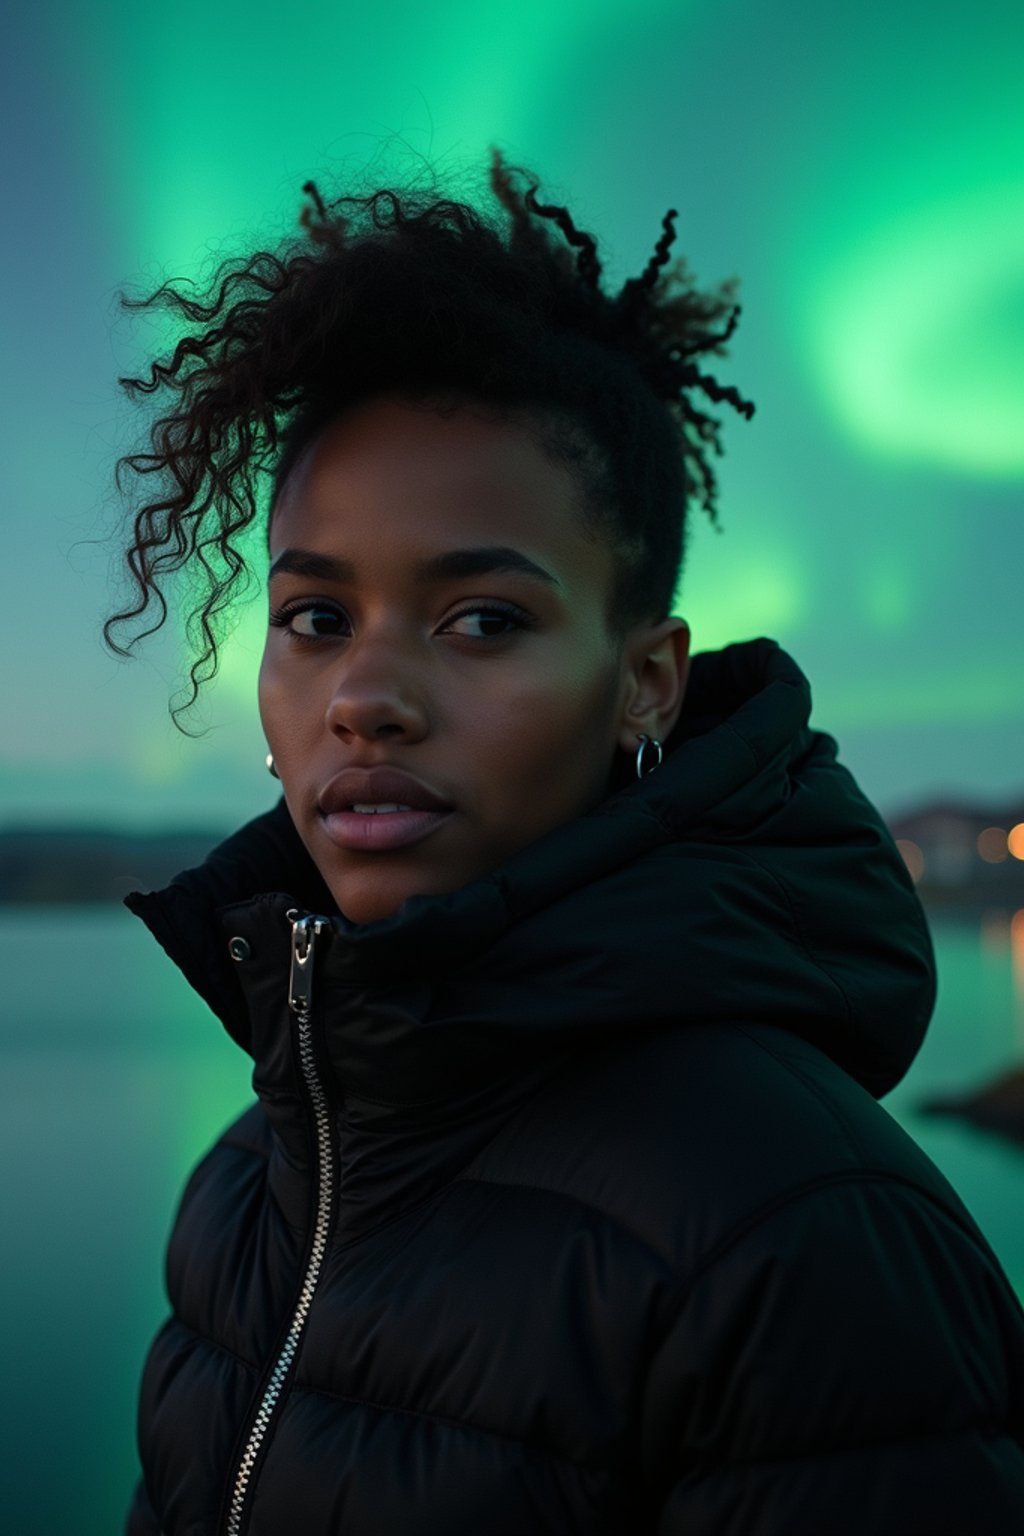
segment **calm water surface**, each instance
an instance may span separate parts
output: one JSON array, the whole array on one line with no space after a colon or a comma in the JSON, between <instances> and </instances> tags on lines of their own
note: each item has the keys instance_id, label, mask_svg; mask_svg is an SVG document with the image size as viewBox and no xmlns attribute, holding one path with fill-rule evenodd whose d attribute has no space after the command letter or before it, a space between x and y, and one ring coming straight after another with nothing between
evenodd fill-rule
<instances>
[{"instance_id":1,"label":"calm water surface","mask_svg":"<svg viewBox=\"0 0 1024 1536\"><path fill-rule=\"evenodd\" d=\"M149 1340L164 1315L161 1263L171 1212L189 1167L250 1098L249 1065L137 920L120 908L36 908L0 912L0 951L4 1004L0 1036L4 1076L2 1229L8 1242L0 1282L5 1326L4 1529L19 1536L118 1536L135 1476L134 1415L138 1371ZM954 1123L921 1117L914 1105L932 1092L979 1084L1024 1058L1024 933L1015 960L1008 919L993 918L980 925L935 927L940 973L939 1005L928 1038L907 1080L884 1102L951 1180L989 1238L1020 1293L1024 1296L1024 1152Z\"/></svg>"}]
</instances>

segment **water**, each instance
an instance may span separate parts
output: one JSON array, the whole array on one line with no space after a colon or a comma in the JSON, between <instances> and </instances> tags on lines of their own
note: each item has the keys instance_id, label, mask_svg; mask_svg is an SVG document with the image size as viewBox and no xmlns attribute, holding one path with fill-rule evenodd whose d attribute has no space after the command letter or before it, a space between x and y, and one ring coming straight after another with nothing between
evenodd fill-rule
<instances>
[{"instance_id":1,"label":"water","mask_svg":"<svg viewBox=\"0 0 1024 1536\"><path fill-rule=\"evenodd\" d=\"M147 1344L164 1314L160 1265L172 1208L191 1164L250 1098L249 1065L137 920L121 909L37 907L0 913L0 973L4 978L5 1015L0 1030L6 1088L0 1147L6 1175L0 1219L7 1241L2 1283L5 1376L3 1440L7 1467L4 1529L17 1536L116 1536L135 1477L134 1416L138 1372ZM952 1180L1024 1296L1024 1152L955 1123L919 1116L914 1103L934 1092L981 1083L1024 1057L1024 920L1018 919L1014 946L1006 919L978 925L936 927L941 990L936 1018L914 1069L885 1103Z\"/></svg>"}]
</instances>

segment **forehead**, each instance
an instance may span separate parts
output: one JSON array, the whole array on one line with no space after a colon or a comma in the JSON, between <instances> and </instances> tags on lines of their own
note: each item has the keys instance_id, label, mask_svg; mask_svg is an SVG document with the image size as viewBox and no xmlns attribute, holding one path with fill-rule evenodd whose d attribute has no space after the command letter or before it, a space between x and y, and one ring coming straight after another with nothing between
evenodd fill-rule
<instances>
[{"instance_id":1,"label":"forehead","mask_svg":"<svg viewBox=\"0 0 1024 1536\"><path fill-rule=\"evenodd\" d=\"M552 459L527 420L503 420L467 405L447 410L381 398L358 407L322 432L303 452L280 492L269 533L270 552L294 545L385 563L389 558L418 557L469 545L501 545L515 548L553 569L558 578L577 592L593 589L603 600L611 577L611 553L585 522L582 489L570 468Z\"/></svg>"}]
</instances>

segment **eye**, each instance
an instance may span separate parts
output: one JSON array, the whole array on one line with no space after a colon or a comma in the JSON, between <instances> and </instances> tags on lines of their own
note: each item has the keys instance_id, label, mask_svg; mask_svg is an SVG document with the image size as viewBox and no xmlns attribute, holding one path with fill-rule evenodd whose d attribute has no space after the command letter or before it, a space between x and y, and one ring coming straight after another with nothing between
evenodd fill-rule
<instances>
[{"instance_id":1,"label":"eye","mask_svg":"<svg viewBox=\"0 0 1024 1536\"><path fill-rule=\"evenodd\" d=\"M455 615L444 624L443 631L458 634L464 637L478 640L501 639L530 626L527 615L517 608L494 605L466 609Z\"/></svg>"},{"instance_id":2,"label":"eye","mask_svg":"<svg viewBox=\"0 0 1024 1536\"><path fill-rule=\"evenodd\" d=\"M348 620L344 612L321 600L308 600L303 603L289 605L271 613L268 621L270 626L282 628L298 640L313 641L324 638L337 638L345 636Z\"/></svg>"}]
</instances>

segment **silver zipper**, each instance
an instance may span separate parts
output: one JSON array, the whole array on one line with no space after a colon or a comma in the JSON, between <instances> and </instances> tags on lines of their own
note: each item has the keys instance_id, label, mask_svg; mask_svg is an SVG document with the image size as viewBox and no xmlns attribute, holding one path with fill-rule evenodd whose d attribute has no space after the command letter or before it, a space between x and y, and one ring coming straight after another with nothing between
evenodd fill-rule
<instances>
[{"instance_id":1,"label":"silver zipper","mask_svg":"<svg viewBox=\"0 0 1024 1536\"><path fill-rule=\"evenodd\" d=\"M287 1334L258 1407L236 1473L226 1527L227 1536L239 1536L247 1493L260 1450L279 1402L287 1375L296 1356L322 1269L328 1241L333 1197L332 1145L330 1119L326 1096L316 1069L312 1043L311 1014L315 938L327 924L324 918L289 911L288 916L292 921L292 940L288 1003L296 1018L300 1065L313 1108L315 1125L317 1200L312 1244L300 1294Z\"/></svg>"}]
</instances>

